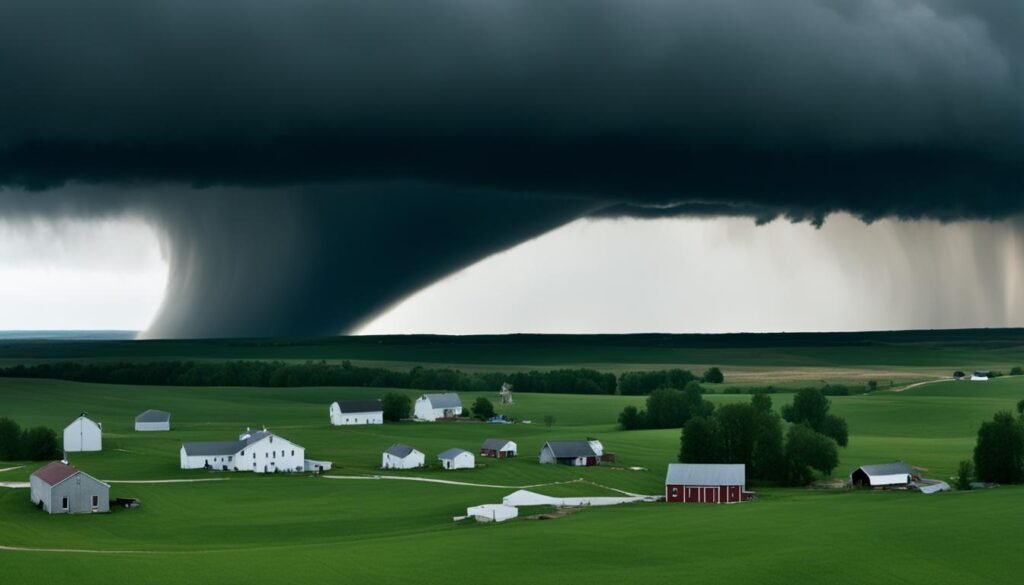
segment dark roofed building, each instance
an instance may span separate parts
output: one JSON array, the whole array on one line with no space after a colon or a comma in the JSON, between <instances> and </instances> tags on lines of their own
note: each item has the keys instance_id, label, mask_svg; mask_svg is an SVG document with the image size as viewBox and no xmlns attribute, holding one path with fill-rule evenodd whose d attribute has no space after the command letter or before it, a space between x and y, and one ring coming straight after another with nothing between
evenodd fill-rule
<instances>
[{"instance_id":1,"label":"dark roofed building","mask_svg":"<svg viewBox=\"0 0 1024 585\"><path fill-rule=\"evenodd\" d=\"M381 467L385 469L409 469L425 466L425 455L411 446L403 444L393 444L382 453L382 463Z\"/></svg>"},{"instance_id":2,"label":"dark roofed building","mask_svg":"<svg viewBox=\"0 0 1024 585\"><path fill-rule=\"evenodd\" d=\"M575 466L591 466L598 465L600 458L600 454L596 452L591 442L586 440L571 440L567 441L550 441L545 443L539 454L539 462L545 464L552 464L557 463Z\"/></svg>"},{"instance_id":3,"label":"dark roofed building","mask_svg":"<svg viewBox=\"0 0 1024 585\"><path fill-rule=\"evenodd\" d=\"M504 458L515 457L517 454L517 445L515 442L505 439L490 438L483 442L480 449L480 455L485 457Z\"/></svg>"},{"instance_id":4,"label":"dark roofed building","mask_svg":"<svg viewBox=\"0 0 1024 585\"><path fill-rule=\"evenodd\" d=\"M329 406L329 414L332 425L338 426L376 424L383 424L383 408L381 402L375 399L367 400L337 400Z\"/></svg>"},{"instance_id":5,"label":"dark roofed building","mask_svg":"<svg viewBox=\"0 0 1024 585\"><path fill-rule=\"evenodd\" d=\"M138 415L135 419L135 431L170 431L170 421L171 417L170 413L164 411L149 409Z\"/></svg>"},{"instance_id":6,"label":"dark roofed building","mask_svg":"<svg viewBox=\"0 0 1024 585\"><path fill-rule=\"evenodd\" d=\"M49 513L94 513L109 512L109 485L61 461L51 463L36 471L30 478L30 498L33 503Z\"/></svg>"}]
</instances>

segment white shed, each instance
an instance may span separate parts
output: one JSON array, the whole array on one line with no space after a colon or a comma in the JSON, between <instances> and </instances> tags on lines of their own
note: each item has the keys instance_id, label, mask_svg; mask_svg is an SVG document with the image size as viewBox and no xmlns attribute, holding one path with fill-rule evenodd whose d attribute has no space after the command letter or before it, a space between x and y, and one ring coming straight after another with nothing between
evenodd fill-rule
<instances>
[{"instance_id":1,"label":"white shed","mask_svg":"<svg viewBox=\"0 0 1024 585\"><path fill-rule=\"evenodd\" d=\"M442 467L447 470L464 469L471 469L475 468L475 457L471 452L457 448L452 448L441 453L437 456L438 460L442 462Z\"/></svg>"},{"instance_id":2,"label":"white shed","mask_svg":"<svg viewBox=\"0 0 1024 585\"><path fill-rule=\"evenodd\" d=\"M383 424L383 410L380 400L341 400L333 402L329 407L330 423L335 426L379 424Z\"/></svg>"},{"instance_id":3,"label":"white shed","mask_svg":"<svg viewBox=\"0 0 1024 585\"><path fill-rule=\"evenodd\" d=\"M438 419L453 418L460 416L463 410L460 398L457 393L442 393L438 394L425 394L416 400L414 407L414 419L432 422Z\"/></svg>"},{"instance_id":4,"label":"white shed","mask_svg":"<svg viewBox=\"0 0 1024 585\"><path fill-rule=\"evenodd\" d=\"M467 516L475 519L479 522L501 522L518 517L518 508L501 504L485 504L467 508Z\"/></svg>"},{"instance_id":5,"label":"white shed","mask_svg":"<svg viewBox=\"0 0 1024 585\"><path fill-rule=\"evenodd\" d=\"M411 469L425 466L425 457L423 453L410 446L403 444L394 444L382 453L382 463L381 467L385 469Z\"/></svg>"},{"instance_id":6,"label":"white shed","mask_svg":"<svg viewBox=\"0 0 1024 585\"><path fill-rule=\"evenodd\" d=\"M850 475L850 483L857 487L873 487L906 486L912 481L913 471L911 467L902 461L894 463L862 466L853 471Z\"/></svg>"},{"instance_id":7,"label":"white shed","mask_svg":"<svg viewBox=\"0 0 1024 585\"><path fill-rule=\"evenodd\" d=\"M170 413L158 410L149 409L138 415L135 419L135 431L170 431Z\"/></svg>"},{"instance_id":8,"label":"white shed","mask_svg":"<svg viewBox=\"0 0 1024 585\"><path fill-rule=\"evenodd\" d=\"M102 450L102 425L90 419L83 413L64 429L63 448L65 452L86 452Z\"/></svg>"},{"instance_id":9,"label":"white shed","mask_svg":"<svg viewBox=\"0 0 1024 585\"><path fill-rule=\"evenodd\" d=\"M489 438L482 443L480 451L480 455L484 457L505 458L515 457L517 454L517 444L513 441L497 438Z\"/></svg>"}]
</instances>

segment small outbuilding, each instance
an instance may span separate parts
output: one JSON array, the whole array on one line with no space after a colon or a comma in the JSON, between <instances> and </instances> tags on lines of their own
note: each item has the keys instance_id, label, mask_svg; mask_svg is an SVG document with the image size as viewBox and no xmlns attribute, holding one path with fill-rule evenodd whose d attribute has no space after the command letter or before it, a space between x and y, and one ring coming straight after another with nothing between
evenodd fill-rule
<instances>
[{"instance_id":1,"label":"small outbuilding","mask_svg":"<svg viewBox=\"0 0 1024 585\"><path fill-rule=\"evenodd\" d=\"M971 381L985 381L989 380L991 376L991 372L987 371L975 371L971 377Z\"/></svg>"},{"instance_id":2,"label":"small outbuilding","mask_svg":"<svg viewBox=\"0 0 1024 585\"><path fill-rule=\"evenodd\" d=\"M413 469L425 466L425 455L421 452L410 446L403 444L394 444L382 453L382 463L381 467L384 469Z\"/></svg>"},{"instance_id":3,"label":"small outbuilding","mask_svg":"<svg viewBox=\"0 0 1024 585\"><path fill-rule=\"evenodd\" d=\"M447 470L464 469L471 469L475 468L475 457L471 452L458 448L452 448L440 453L436 458L441 462L443 469Z\"/></svg>"},{"instance_id":4,"label":"small outbuilding","mask_svg":"<svg viewBox=\"0 0 1024 585\"><path fill-rule=\"evenodd\" d=\"M138 415L135 419L135 431L170 431L170 424L171 414L164 411L149 409Z\"/></svg>"},{"instance_id":5,"label":"small outbuilding","mask_svg":"<svg viewBox=\"0 0 1024 585\"><path fill-rule=\"evenodd\" d=\"M502 504L486 504L467 508L467 517L473 518L479 522L501 522L518 517L518 509L513 506L509 506Z\"/></svg>"},{"instance_id":6,"label":"small outbuilding","mask_svg":"<svg viewBox=\"0 0 1024 585\"><path fill-rule=\"evenodd\" d=\"M484 457L503 458L509 458L517 456L517 444L511 440L494 438L490 438L483 442L480 449L480 456Z\"/></svg>"},{"instance_id":7,"label":"small outbuilding","mask_svg":"<svg viewBox=\"0 0 1024 585\"><path fill-rule=\"evenodd\" d=\"M852 486L860 488L897 487L907 487L913 479L913 471L910 466L903 462L896 462L887 464L867 465L859 467L850 474L850 482Z\"/></svg>"},{"instance_id":8,"label":"small outbuilding","mask_svg":"<svg viewBox=\"0 0 1024 585\"><path fill-rule=\"evenodd\" d=\"M383 424L383 408L380 400L373 399L371 400L341 400L333 402L329 408L329 413L331 424L337 426L379 424Z\"/></svg>"},{"instance_id":9,"label":"small outbuilding","mask_svg":"<svg viewBox=\"0 0 1024 585\"><path fill-rule=\"evenodd\" d=\"M743 501L745 489L745 464L697 464L684 463L680 464L669 464L665 482L665 502L698 503L730 503Z\"/></svg>"},{"instance_id":10,"label":"small outbuilding","mask_svg":"<svg viewBox=\"0 0 1024 585\"><path fill-rule=\"evenodd\" d=\"M461 401L457 393L440 393L438 394L425 394L416 400L414 407L414 418L423 421L435 421L439 419L451 419L462 415L463 409Z\"/></svg>"},{"instance_id":11,"label":"small outbuilding","mask_svg":"<svg viewBox=\"0 0 1024 585\"><path fill-rule=\"evenodd\" d=\"M64 429L63 440L63 451L68 452L93 452L102 450L102 425L89 418L83 413Z\"/></svg>"},{"instance_id":12,"label":"small outbuilding","mask_svg":"<svg viewBox=\"0 0 1024 585\"><path fill-rule=\"evenodd\" d=\"M539 462L543 464L563 464L573 466L594 466L600 463L601 453L596 452L592 443L600 443L596 441L571 440L569 441L550 441L545 443L539 454Z\"/></svg>"},{"instance_id":13,"label":"small outbuilding","mask_svg":"<svg viewBox=\"0 0 1024 585\"><path fill-rule=\"evenodd\" d=\"M30 498L33 503L50 514L101 513L110 511L109 494L110 486L70 465L60 461L55 461L41 468L30 476Z\"/></svg>"}]
</instances>

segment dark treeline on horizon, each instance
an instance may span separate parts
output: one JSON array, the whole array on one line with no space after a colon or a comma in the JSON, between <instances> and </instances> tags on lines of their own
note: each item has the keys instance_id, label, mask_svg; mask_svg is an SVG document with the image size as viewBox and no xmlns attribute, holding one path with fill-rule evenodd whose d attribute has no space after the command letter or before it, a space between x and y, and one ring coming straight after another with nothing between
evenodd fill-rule
<instances>
[{"instance_id":1,"label":"dark treeline on horizon","mask_svg":"<svg viewBox=\"0 0 1024 585\"><path fill-rule=\"evenodd\" d=\"M278 361L232 361L222 362L161 361L144 363L93 363L61 362L28 366L20 365L0 369L0 377L54 379L81 382L131 385L293 387L326 386L368 387L462 391L499 391L503 383L511 383L516 392L539 393L600 394L612 395L619 392L620 380L615 374L589 369L565 369L509 373L495 372L468 373L453 369L416 367L406 371L358 366L346 361L339 365L323 362L289 363ZM686 370L666 370L651 372L627 372L622 374L623 390L631 394L647 394L658 388L670 387L682 389L687 382L698 378Z\"/></svg>"}]
</instances>

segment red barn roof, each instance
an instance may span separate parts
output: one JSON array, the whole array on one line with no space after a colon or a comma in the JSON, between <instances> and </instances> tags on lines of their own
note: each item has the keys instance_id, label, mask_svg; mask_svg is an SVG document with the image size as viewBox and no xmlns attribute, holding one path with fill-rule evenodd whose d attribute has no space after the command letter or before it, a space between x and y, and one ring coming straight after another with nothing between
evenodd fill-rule
<instances>
[{"instance_id":1,"label":"red barn roof","mask_svg":"<svg viewBox=\"0 0 1024 585\"><path fill-rule=\"evenodd\" d=\"M36 471L33 475L39 478L46 483L53 486L58 484L79 472L76 468L60 461L55 461Z\"/></svg>"}]
</instances>

